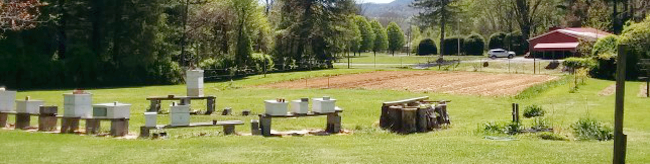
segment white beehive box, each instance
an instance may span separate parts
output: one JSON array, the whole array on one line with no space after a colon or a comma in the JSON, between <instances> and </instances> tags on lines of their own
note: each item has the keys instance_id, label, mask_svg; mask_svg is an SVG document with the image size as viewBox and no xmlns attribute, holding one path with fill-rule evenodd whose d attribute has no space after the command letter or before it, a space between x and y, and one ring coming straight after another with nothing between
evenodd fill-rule
<instances>
[{"instance_id":1,"label":"white beehive box","mask_svg":"<svg viewBox=\"0 0 650 164\"><path fill-rule=\"evenodd\" d=\"M88 118L92 117L93 112L92 101L92 94L88 93L78 94L70 93L66 93L68 94L63 94L64 96L64 116L67 117L81 117Z\"/></svg>"},{"instance_id":2,"label":"white beehive box","mask_svg":"<svg viewBox=\"0 0 650 164\"><path fill-rule=\"evenodd\" d=\"M93 105L93 117L97 117L116 118L130 118L130 110L131 104L126 104L115 102L114 103L110 103L96 104Z\"/></svg>"},{"instance_id":3,"label":"white beehive box","mask_svg":"<svg viewBox=\"0 0 650 164\"><path fill-rule=\"evenodd\" d=\"M204 70L190 70L186 71L186 78L187 92L187 96L203 96L204 80Z\"/></svg>"},{"instance_id":4,"label":"white beehive box","mask_svg":"<svg viewBox=\"0 0 650 164\"><path fill-rule=\"evenodd\" d=\"M15 100L16 104L16 111L17 113L21 113L38 114L40 106L44 105L44 101L40 100L31 100L29 97L24 100Z\"/></svg>"},{"instance_id":5,"label":"white beehive box","mask_svg":"<svg viewBox=\"0 0 650 164\"><path fill-rule=\"evenodd\" d=\"M336 100L328 97L325 97L321 98L314 98L313 101L312 111L315 113L334 113L335 111L335 104Z\"/></svg>"},{"instance_id":6,"label":"white beehive box","mask_svg":"<svg viewBox=\"0 0 650 164\"><path fill-rule=\"evenodd\" d=\"M190 123L190 105L180 105L172 104L170 107L170 113L171 125L174 126L188 126Z\"/></svg>"},{"instance_id":7,"label":"white beehive box","mask_svg":"<svg viewBox=\"0 0 650 164\"><path fill-rule=\"evenodd\" d=\"M14 107L16 98L16 91L7 91L3 89L5 88L0 88L0 111L14 111Z\"/></svg>"},{"instance_id":8,"label":"white beehive box","mask_svg":"<svg viewBox=\"0 0 650 164\"><path fill-rule=\"evenodd\" d=\"M288 103L286 102L281 102L277 100L264 100L265 104L266 114L271 115L287 115L288 105Z\"/></svg>"},{"instance_id":9,"label":"white beehive box","mask_svg":"<svg viewBox=\"0 0 650 164\"><path fill-rule=\"evenodd\" d=\"M148 127L155 127L157 124L157 112L146 112L144 113L145 117L145 126Z\"/></svg>"},{"instance_id":10,"label":"white beehive box","mask_svg":"<svg viewBox=\"0 0 650 164\"><path fill-rule=\"evenodd\" d=\"M295 100L291 101L291 108L293 113L298 114L307 114L309 110L309 106L308 97L307 99Z\"/></svg>"}]
</instances>

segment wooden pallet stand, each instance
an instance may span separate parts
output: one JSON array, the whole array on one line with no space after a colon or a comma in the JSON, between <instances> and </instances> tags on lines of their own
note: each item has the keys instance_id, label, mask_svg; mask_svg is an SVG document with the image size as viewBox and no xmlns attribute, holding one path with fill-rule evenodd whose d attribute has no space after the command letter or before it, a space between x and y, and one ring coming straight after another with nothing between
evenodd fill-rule
<instances>
[{"instance_id":1,"label":"wooden pallet stand","mask_svg":"<svg viewBox=\"0 0 650 164\"><path fill-rule=\"evenodd\" d=\"M244 125L243 121L238 120L220 121L216 121L216 120L212 122L198 123L192 123L189 125L184 126L164 125L158 125L154 127L141 126L140 129L140 138L148 138L150 135L150 131L153 129L161 129L182 128L187 128L204 127L219 126L223 126L224 134L227 135L235 134L235 126L238 125Z\"/></svg>"},{"instance_id":2,"label":"wooden pallet stand","mask_svg":"<svg viewBox=\"0 0 650 164\"><path fill-rule=\"evenodd\" d=\"M181 96L170 95L166 96L161 96L149 97L145 99L150 101L150 106L148 110L148 112L160 112L161 108L161 102L164 100L176 100L180 101L180 104L190 104L192 99L193 100L205 100L206 102L206 106L207 112L206 110L205 115L209 115L213 113L215 109L216 103L216 97L214 96Z\"/></svg>"},{"instance_id":3,"label":"wooden pallet stand","mask_svg":"<svg viewBox=\"0 0 650 164\"><path fill-rule=\"evenodd\" d=\"M271 132L272 118L283 118L306 117L327 116L326 132L331 133L339 133L341 130L341 116L338 114L343 112L343 109L336 107L335 112L331 113L317 113L297 114L289 113L286 115L276 115L260 114L259 116L260 120L259 123L261 135L266 136L272 136Z\"/></svg>"}]
</instances>

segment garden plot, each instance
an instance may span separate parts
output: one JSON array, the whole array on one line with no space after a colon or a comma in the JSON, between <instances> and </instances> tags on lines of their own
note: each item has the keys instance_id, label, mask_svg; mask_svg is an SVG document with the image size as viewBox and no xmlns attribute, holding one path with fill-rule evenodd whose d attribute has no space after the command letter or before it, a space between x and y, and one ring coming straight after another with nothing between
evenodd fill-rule
<instances>
[{"instance_id":1,"label":"garden plot","mask_svg":"<svg viewBox=\"0 0 650 164\"><path fill-rule=\"evenodd\" d=\"M416 92L432 92L467 95L498 96L511 96L516 94L531 86L560 78L558 76L542 75L507 74L461 72L414 71L380 71L376 72L336 76L332 77L324 77L298 80L262 85L259 87L272 88L297 89L314 88L339 88L348 89L352 88L406 90Z\"/></svg>"}]
</instances>

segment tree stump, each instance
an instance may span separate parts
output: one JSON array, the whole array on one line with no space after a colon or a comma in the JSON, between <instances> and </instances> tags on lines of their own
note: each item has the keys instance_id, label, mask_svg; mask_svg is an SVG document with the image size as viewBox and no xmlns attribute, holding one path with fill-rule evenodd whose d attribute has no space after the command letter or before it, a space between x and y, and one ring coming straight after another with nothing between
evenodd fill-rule
<instances>
[{"instance_id":1,"label":"tree stump","mask_svg":"<svg viewBox=\"0 0 650 164\"><path fill-rule=\"evenodd\" d=\"M140 133L139 137L142 138L148 138L150 135L150 128L145 126L141 126L140 129Z\"/></svg>"},{"instance_id":2,"label":"tree stump","mask_svg":"<svg viewBox=\"0 0 650 164\"><path fill-rule=\"evenodd\" d=\"M38 123L39 123L38 127L38 131L52 131L56 129L57 122L58 120L56 116L58 111L58 107L56 106L41 106L39 109L39 116Z\"/></svg>"},{"instance_id":3,"label":"tree stump","mask_svg":"<svg viewBox=\"0 0 650 164\"><path fill-rule=\"evenodd\" d=\"M408 134L412 133L417 132L417 127L416 123L417 117L417 108L403 108L403 110L401 112L401 123L402 125L399 131L400 132L404 134Z\"/></svg>"},{"instance_id":4,"label":"tree stump","mask_svg":"<svg viewBox=\"0 0 650 164\"><path fill-rule=\"evenodd\" d=\"M417 111L417 126L418 132L427 132L432 130L437 127L437 123L435 113L433 108L432 107L429 107L425 108L418 108Z\"/></svg>"},{"instance_id":5,"label":"tree stump","mask_svg":"<svg viewBox=\"0 0 650 164\"><path fill-rule=\"evenodd\" d=\"M207 101L207 110L205 114L206 115L211 115L214 111L216 105L216 101L215 98L208 98Z\"/></svg>"},{"instance_id":6,"label":"tree stump","mask_svg":"<svg viewBox=\"0 0 650 164\"><path fill-rule=\"evenodd\" d=\"M380 123L380 127L383 129L389 129L391 126L391 122L392 122L389 115L389 108L390 106L383 105L381 110Z\"/></svg>"},{"instance_id":7,"label":"tree stump","mask_svg":"<svg viewBox=\"0 0 650 164\"><path fill-rule=\"evenodd\" d=\"M399 106L390 106L388 112L389 119L390 121L389 125L389 129L394 132L396 132L400 130L402 126L402 113L403 107Z\"/></svg>"},{"instance_id":8,"label":"tree stump","mask_svg":"<svg viewBox=\"0 0 650 164\"><path fill-rule=\"evenodd\" d=\"M16 114L15 125L15 129L20 129L25 130L29 128L30 126L31 117L29 113L18 113Z\"/></svg>"}]
</instances>

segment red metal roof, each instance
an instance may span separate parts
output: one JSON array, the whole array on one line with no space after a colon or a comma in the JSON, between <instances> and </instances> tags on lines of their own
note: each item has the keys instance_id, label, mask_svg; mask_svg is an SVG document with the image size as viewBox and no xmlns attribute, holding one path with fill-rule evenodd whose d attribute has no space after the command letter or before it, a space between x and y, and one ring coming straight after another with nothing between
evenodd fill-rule
<instances>
[{"instance_id":1,"label":"red metal roof","mask_svg":"<svg viewBox=\"0 0 650 164\"><path fill-rule=\"evenodd\" d=\"M560 29L554 30L544 34L529 39L529 41L533 42L533 41L544 37L551 34L558 33L573 37L577 39L593 41L595 41L600 38L605 37L609 35L614 35L612 34L607 32L592 28L563 28L565 29Z\"/></svg>"},{"instance_id":2,"label":"red metal roof","mask_svg":"<svg viewBox=\"0 0 650 164\"><path fill-rule=\"evenodd\" d=\"M567 42L563 43L540 43L535 45L533 49L535 51L575 51L579 44L579 42Z\"/></svg>"}]
</instances>

